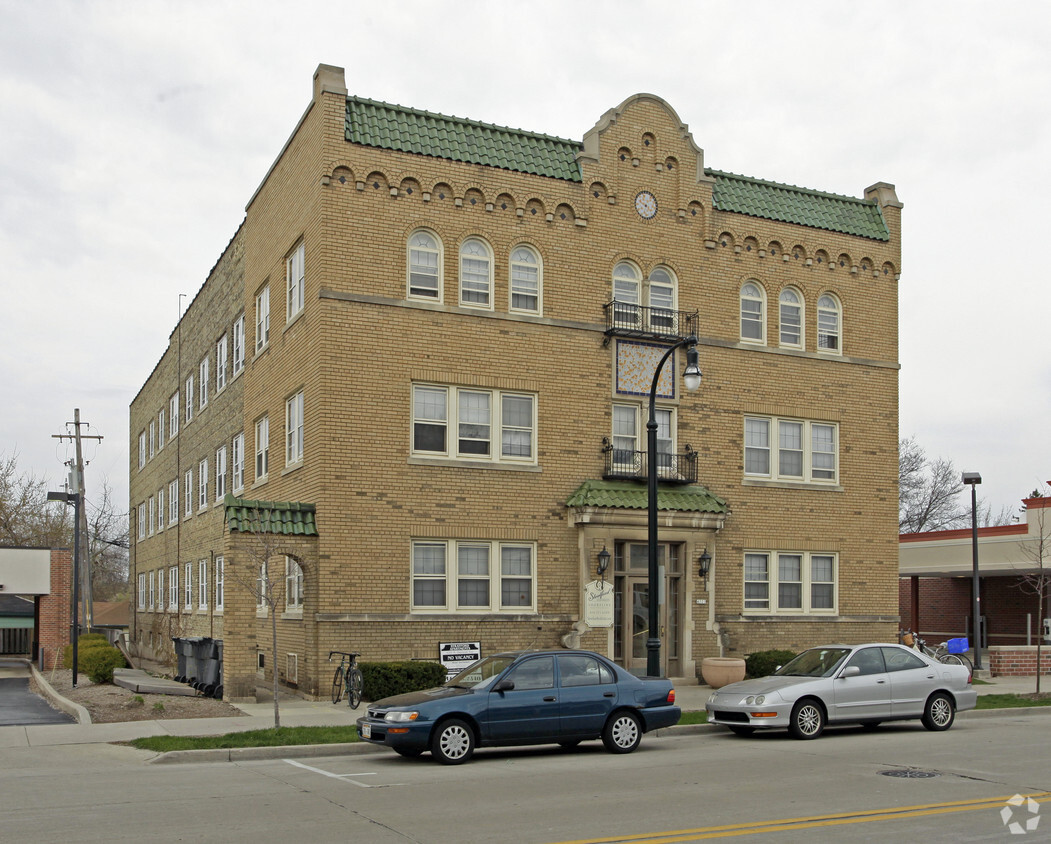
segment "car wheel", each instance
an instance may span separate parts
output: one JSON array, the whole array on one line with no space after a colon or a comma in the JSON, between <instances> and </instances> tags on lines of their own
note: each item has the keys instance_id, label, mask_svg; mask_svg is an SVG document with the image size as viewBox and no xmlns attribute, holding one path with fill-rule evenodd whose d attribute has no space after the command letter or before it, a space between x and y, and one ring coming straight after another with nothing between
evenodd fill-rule
<instances>
[{"instance_id":1,"label":"car wheel","mask_svg":"<svg viewBox=\"0 0 1051 844\"><path fill-rule=\"evenodd\" d=\"M394 749L396 753L406 758L417 758L422 754L422 750L414 748L401 748L395 747Z\"/></svg>"},{"instance_id":2,"label":"car wheel","mask_svg":"<svg viewBox=\"0 0 1051 844\"><path fill-rule=\"evenodd\" d=\"M580 744L581 740L563 740L558 742L560 747L566 750L570 750L576 748Z\"/></svg>"},{"instance_id":3,"label":"car wheel","mask_svg":"<svg viewBox=\"0 0 1051 844\"><path fill-rule=\"evenodd\" d=\"M751 726L733 725L727 725L730 730L736 735L745 737L753 735L757 729Z\"/></svg>"},{"instance_id":4,"label":"car wheel","mask_svg":"<svg viewBox=\"0 0 1051 844\"><path fill-rule=\"evenodd\" d=\"M469 760L473 754L475 745L474 733L467 724L459 720L451 719L440 724L434 733L431 743L431 753L440 762L447 765L460 764Z\"/></svg>"},{"instance_id":5,"label":"car wheel","mask_svg":"<svg viewBox=\"0 0 1051 844\"><path fill-rule=\"evenodd\" d=\"M861 726L868 731L874 730L880 726L882 722L877 720L870 720L861 722Z\"/></svg>"},{"instance_id":6,"label":"car wheel","mask_svg":"<svg viewBox=\"0 0 1051 844\"><path fill-rule=\"evenodd\" d=\"M604 727L602 737L604 745L609 752L616 753L630 753L640 745L642 734L641 724L638 716L629 711L622 711L613 714Z\"/></svg>"},{"instance_id":7,"label":"car wheel","mask_svg":"<svg viewBox=\"0 0 1051 844\"><path fill-rule=\"evenodd\" d=\"M928 730L937 731L947 730L952 725L955 715L955 705L951 697L943 693L936 693L927 700L922 718L922 723Z\"/></svg>"},{"instance_id":8,"label":"car wheel","mask_svg":"<svg viewBox=\"0 0 1051 844\"><path fill-rule=\"evenodd\" d=\"M794 738L805 740L814 739L820 736L825 726L825 712L818 701L811 699L805 699L796 703L792 711L789 727L789 731Z\"/></svg>"}]
</instances>

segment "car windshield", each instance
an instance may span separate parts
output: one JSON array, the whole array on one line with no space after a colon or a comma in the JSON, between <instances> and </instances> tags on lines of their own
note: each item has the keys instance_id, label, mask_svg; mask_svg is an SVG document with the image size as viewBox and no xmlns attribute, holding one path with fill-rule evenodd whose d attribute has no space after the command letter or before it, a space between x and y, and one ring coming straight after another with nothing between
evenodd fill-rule
<instances>
[{"instance_id":1,"label":"car windshield","mask_svg":"<svg viewBox=\"0 0 1051 844\"><path fill-rule=\"evenodd\" d=\"M480 689L488 686L515 660L515 656L492 656L475 662L443 684L450 687L473 689Z\"/></svg>"},{"instance_id":2,"label":"car windshield","mask_svg":"<svg viewBox=\"0 0 1051 844\"><path fill-rule=\"evenodd\" d=\"M831 675L851 652L850 648L813 648L802 653L774 673L780 676L794 676L827 677Z\"/></svg>"}]
</instances>

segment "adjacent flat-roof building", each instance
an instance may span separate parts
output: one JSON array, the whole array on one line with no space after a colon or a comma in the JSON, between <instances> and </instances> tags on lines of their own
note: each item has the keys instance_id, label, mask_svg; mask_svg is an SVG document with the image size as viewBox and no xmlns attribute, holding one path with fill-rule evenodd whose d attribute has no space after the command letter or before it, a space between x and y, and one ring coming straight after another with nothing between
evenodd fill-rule
<instances>
[{"instance_id":1,"label":"adjacent flat-roof building","mask_svg":"<svg viewBox=\"0 0 1051 844\"><path fill-rule=\"evenodd\" d=\"M662 668L671 677L695 677L702 657L891 637L897 632L897 285L900 268L900 206L892 184L876 183L857 199L709 169L689 129L660 97L639 93L607 112L579 142L348 96L342 69L320 65L310 105L247 206L245 220L172 333L168 349L131 404L132 571L137 590L133 643L147 657L169 654L172 635L223 638L226 697L251 696L260 666L308 695L327 691L329 650L359 650L365 660L436 658L440 642L480 642L482 651L577 644L602 652L633 671L645 670L648 629L646 427L652 374L667 348L695 334L705 381L696 393L682 392L683 350L675 351L657 385ZM587 595L605 548L614 601L592 614ZM272 562L273 608L255 596L262 559ZM271 611L278 613L281 659L270 666L268 633Z\"/></svg>"}]
</instances>

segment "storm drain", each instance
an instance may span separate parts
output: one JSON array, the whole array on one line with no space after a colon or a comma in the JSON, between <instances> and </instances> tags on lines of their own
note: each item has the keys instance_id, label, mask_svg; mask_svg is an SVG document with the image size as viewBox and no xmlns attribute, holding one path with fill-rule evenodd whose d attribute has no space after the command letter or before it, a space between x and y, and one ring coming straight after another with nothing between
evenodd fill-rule
<instances>
[{"instance_id":1,"label":"storm drain","mask_svg":"<svg viewBox=\"0 0 1051 844\"><path fill-rule=\"evenodd\" d=\"M879 771L880 775L899 778L933 778L939 776L939 772L911 769L897 769L893 770Z\"/></svg>"}]
</instances>

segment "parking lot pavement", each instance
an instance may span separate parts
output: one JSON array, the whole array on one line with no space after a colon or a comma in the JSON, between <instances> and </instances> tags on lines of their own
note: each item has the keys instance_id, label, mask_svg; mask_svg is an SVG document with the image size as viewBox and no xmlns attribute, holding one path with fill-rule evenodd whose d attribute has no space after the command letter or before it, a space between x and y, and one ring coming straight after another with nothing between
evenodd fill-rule
<instances>
[{"instance_id":1,"label":"parking lot pavement","mask_svg":"<svg viewBox=\"0 0 1051 844\"><path fill-rule=\"evenodd\" d=\"M57 724L74 724L74 718L64 712L54 709L42 698L30 691L28 676L14 677L0 677L0 727Z\"/></svg>"}]
</instances>

